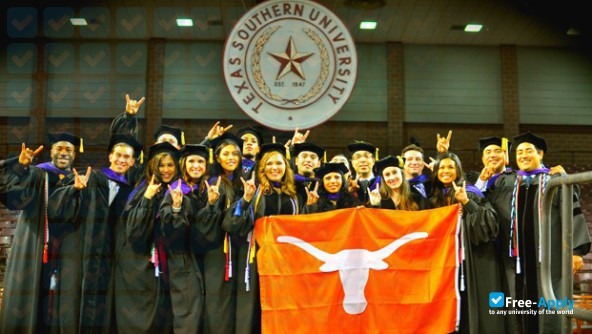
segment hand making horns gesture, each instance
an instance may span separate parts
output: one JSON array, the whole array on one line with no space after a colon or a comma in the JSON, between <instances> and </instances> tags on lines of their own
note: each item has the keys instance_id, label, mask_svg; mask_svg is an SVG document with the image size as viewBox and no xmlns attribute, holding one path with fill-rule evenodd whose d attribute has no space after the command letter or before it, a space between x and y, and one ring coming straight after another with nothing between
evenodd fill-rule
<instances>
[{"instance_id":1,"label":"hand making horns gesture","mask_svg":"<svg viewBox=\"0 0 592 334\"><path fill-rule=\"evenodd\" d=\"M169 189L170 195L173 201L172 206L173 208L178 209L181 207L183 200L183 193L181 189L181 179L179 179L177 183L177 185L174 189L169 185L167 185L168 189Z\"/></svg>"},{"instance_id":2,"label":"hand making horns gesture","mask_svg":"<svg viewBox=\"0 0 592 334\"><path fill-rule=\"evenodd\" d=\"M452 130L449 130L447 137L441 137L439 133L437 135L437 151L440 153L446 153L448 150L450 145L450 141L452 133Z\"/></svg>"},{"instance_id":3,"label":"hand making horns gesture","mask_svg":"<svg viewBox=\"0 0 592 334\"><path fill-rule=\"evenodd\" d=\"M467 195L466 188L466 181L463 181L463 183L462 187L455 184L455 182L452 182L453 187L455 192L455 197L458 201L464 205L468 203L469 200Z\"/></svg>"},{"instance_id":4,"label":"hand making horns gesture","mask_svg":"<svg viewBox=\"0 0 592 334\"><path fill-rule=\"evenodd\" d=\"M218 179L215 185L211 185L210 186L208 182L205 182L207 190L209 204L212 205L219 199L220 195L219 191L219 187L221 179L221 177L218 177Z\"/></svg>"},{"instance_id":5,"label":"hand making horns gesture","mask_svg":"<svg viewBox=\"0 0 592 334\"><path fill-rule=\"evenodd\" d=\"M144 102L146 97L142 97L139 101L133 100L130 99L129 94L126 94L126 112L131 115L136 115L140 107Z\"/></svg>"},{"instance_id":6,"label":"hand making horns gesture","mask_svg":"<svg viewBox=\"0 0 592 334\"><path fill-rule=\"evenodd\" d=\"M217 121L208 132L207 137L210 141L222 135L232 128L233 126L232 124L224 128L225 127L220 126L220 121Z\"/></svg>"},{"instance_id":7,"label":"hand making horns gesture","mask_svg":"<svg viewBox=\"0 0 592 334\"><path fill-rule=\"evenodd\" d=\"M319 182L317 181L313 190L311 191L309 191L307 187L304 187L306 191L307 195L307 205L313 205L317 203L319 199L318 190L319 186Z\"/></svg>"},{"instance_id":8,"label":"hand making horns gesture","mask_svg":"<svg viewBox=\"0 0 592 334\"><path fill-rule=\"evenodd\" d=\"M382 199L379 191L379 187L377 185L374 190L370 190L368 187L367 190L369 197L371 205L376 206L380 205L381 199Z\"/></svg>"},{"instance_id":9,"label":"hand making horns gesture","mask_svg":"<svg viewBox=\"0 0 592 334\"><path fill-rule=\"evenodd\" d=\"M154 196L160 189L161 184L155 182L155 175L153 175L149 184L144 194L144 197L148 199L152 199Z\"/></svg>"},{"instance_id":10,"label":"hand making horns gesture","mask_svg":"<svg viewBox=\"0 0 592 334\"><path fill-rule=\"evenodd\" d=\"M73 169L72 171L75 177L75 181L74 185L75 189L80 190L87 188L87 184L91 174L91 169L90 165L87 169L86 176L82 177L77 173L76 169Z\"/></svg>"},{"instance_id":11,"label":"hand making horns gesture","mask_svg":"<svg viewBox=\"0 0 592 334\"><path fill-rule=\"evenodd\" d=\"M244 193L243 197L247 202L251 201L254 195L256 190L255 181L255 173L252 173L252 178L247 181L245 181L241 176L241 180L243 184L244 189Z\"/></svg>"},{"instance_id":12,"label":"hand making horns gesture","mask_svg":"<svg viewBox=\"0 0 592 334\"><path fill-rule=\"evenodd\" d=\"M19 156L19 163L23 165L23 166L27 166L32 162L33 158L39 154L42 150L44 146L40 146L34 151L26 147L25 143L22 143L22 150Z\"/></svg>"},{"instance_id":13,"label":"hand making horns gesture","mask_svg":"<svg viewBox=\"0 0 592 334\"><path fill-rule=\"evenodd\" d=\"M293 136L291 140L291 142L294 146L294 144L304 143L309 135L310 134L310 130L307 130L306 133L303 134L299 132L298 128L296 128Z\"/></svg>"}]
</instances>

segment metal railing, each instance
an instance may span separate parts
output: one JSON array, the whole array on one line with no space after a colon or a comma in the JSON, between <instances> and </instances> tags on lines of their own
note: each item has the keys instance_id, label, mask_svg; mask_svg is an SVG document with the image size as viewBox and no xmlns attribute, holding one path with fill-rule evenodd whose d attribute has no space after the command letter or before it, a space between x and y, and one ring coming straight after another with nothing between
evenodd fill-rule
<instances>
[{"instance_id":1,"label":"metal railing","mask_svg":"<svg viewBox=\"0 0 592 334\"><path fill-rule=\"evenodd\" d=\"M565 175L549 180L543 198L543 213L541 221L542 226L541 245L542 250L541 263L541 287L544 299L557 299L552 285L551 270L551 211L553 196L560 186L562 199L561 208L562 240L562 270L561 295L573 301L573 277L572 268L573 246L573 184L588 183L592 182L592 172L586 172L570 175ZM592 311L574 307L573 314L565 315L561 314L561 332L567 334L572 332L572 324L571 317L588 321L592 321Z\"/></svg>"}]
</instances>

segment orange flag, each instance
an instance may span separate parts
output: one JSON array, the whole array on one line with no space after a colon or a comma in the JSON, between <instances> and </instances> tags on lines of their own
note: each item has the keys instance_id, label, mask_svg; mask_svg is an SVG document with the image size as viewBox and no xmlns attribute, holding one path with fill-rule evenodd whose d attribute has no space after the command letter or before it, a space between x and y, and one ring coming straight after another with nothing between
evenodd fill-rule
<instances>
[{"instance_id":1,"label":"orange flag","mask_svg":"<svg viewBox=\"0 0 592 334\"><path fill-rule=\"evenodd\" d=\"M255 234L261 250L257 253L262 313L262 328L264 333L370 333L382 332L403 333L453 333L457 324L459 309L457 265L460 258L458 239L458 206L449 206L437 209L414 212L360 208L347 209L309 215L264 217L256 222Z\"/></svg>"}]
</instances>

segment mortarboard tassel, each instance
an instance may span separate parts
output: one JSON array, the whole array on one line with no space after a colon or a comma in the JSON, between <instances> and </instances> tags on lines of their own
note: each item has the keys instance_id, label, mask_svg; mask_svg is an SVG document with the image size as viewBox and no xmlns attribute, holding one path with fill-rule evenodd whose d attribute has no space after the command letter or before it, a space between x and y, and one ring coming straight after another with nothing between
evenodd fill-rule
<instances>
[{"instance_id":1,"label":"mortarboard tassel","mask_svg":"<svg viewBox=\"0 0 592 334\"><path fill-rule=\"evenodd\" d=\"M399 155L397 157L399 163L399 167L402 168L404 167L404 162L403 158Z\"/></svg>"},{"instance_id":2,"label":"mortarboard tassel","mask_svg":"<svg viewBox=\"0 0 592 334\"><path fill-rule=\"evenodd\" d=\"M184 146L185 144L185 140L184 133L185 132L181 131L181 145Z\"/></svg>"},{"instance_id":3,"label":"mortarboard tassel","mask_svg":"<svg viewBox=\"0 0 592 334\"><path fill-rule=\"evenodd\" d=\"M290 150L289 147L286 147L286 158L287 160L291 160Z\"/></svg>"},{"instance_id":4,"label":"mortarboard tassel","mask_svg":"<svg viewBox=\"0 0 592 334\"><path fill-rule=\"evenodd\" d=\"M326 163L327 163L327 153L328 152L324 151L323 162Z\"/></svg>"},{"instance_id":5,"label":"mortarboard tassel","mask_svg":"<svg viewBox=\"0 0 592 334\"><path fill-rule=\"evenodd\" d=\"M140 164L143 164L143 157L144 159L143 149L140 153Z\"/></svg>"},{"instance_id":6,"label":"mortarboard tassel","mask_svg":"<svg viewBox=\"0 0 592 334\"><path fill-rule=\"evenodd\" d=\"M379 148L376 148L375 155L375 160L378 161L379 159L379 152L378 154Z\"/></svg>"},{"instance_id":7,"label":"mortarboard tassel","mask_svg":"<svg viewBox=\"0 0 592 334\"><path fill-rule=\"evenodd\" d=\"M213 149L211 148L209 148L209 163L212 164L213 164L214 161L213 156Z\"/></svg>"},{"instance_id":8,"label":"mortarboard tassel","mask_svg":"<svg viewBox=\"0 0 592 334\"><path fill-rule=\"evenodd\" d=\"M504 137L502 139L502 149L504 153L504 154L505 162L504 160L505 165L509 165L509 160L508 143L508 139Z\"/></svg>"},{"instance_id":9,"label":"mortarboard tassel","mask_svg":"<svg viewBox=\"0 0 592 334\"><path fill-rule=\"evenodd\" d=\"M82 153L84 152L83 140L84 139L80 138L80 143L79 152Z\"/></svg>"}]
</instances>

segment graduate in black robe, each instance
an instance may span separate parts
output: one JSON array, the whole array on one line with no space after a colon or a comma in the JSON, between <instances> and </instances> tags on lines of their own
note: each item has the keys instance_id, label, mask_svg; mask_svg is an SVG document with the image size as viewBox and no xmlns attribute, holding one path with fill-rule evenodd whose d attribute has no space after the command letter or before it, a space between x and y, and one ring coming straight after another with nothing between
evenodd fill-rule
<instances>
[{"instance_id":1,"label":"graduate in black robe","mask_svg":"<svg viewBox=\"0 0 592 334\"><path fill-rule=\"evenodd\" d=\"M312 191L314 188L318 180L315 174L315 169L321 167L322 163L326 163L326 151L321 147L312 143L301 143L293 145L293 151L295 170L295 174L294 174L297 191L299 198L307 199L307 191Z\"/></svg>"},{"instance_id":2,"label":"graduate in black robe","mask_svg":"<svg viewBox=\"0 0 592 334\"><path fill-rule=\"evenodd\" d=\"M357 197L348 192L348 187L347 182L344 176L348 171L347 167L342 163L325 163L322 167L315 169L315 174L319 179L314 188L306 191L305 198L306 204L302 213L317 213L331 211L340 209L356 207L361 204Z\"/></svg>"},{"instance_id":3,"label":"graduate in black robe","mask_svg":"<svg viewBox=\"0 0 592 334\"><path fill-rule=\"evenodd\" d=\"M396 210L404 210L413 211L431 208L432 206L428 199L410 190L410 186L405 178L402 168L405 162L400 156L399 159L392 156L388 156L376 162L374 167L375 173L380 179L380 187L370 191L369 194L371 207L378 208Z\"/></svg>"},{"instance_id":4,"label":"graduate in black robe","mask_svg":"<svg viewBox=\"0 0 592 334\"><path fill-rule=\"evenodd\" d=\"M53 322L60 332L66 333L91 331L109 333L113 331L111 319L112 303L112 286L113 250L115 246L115 225L121 216L128 197L134 187L125 179L125 173L135 163L134 152L139 152L143 147L130 135L116 135L111 137L108 147L110 166L97 170L88 169L86 175L79 175L76 171L61 182L63 186L56 190L50 198L49 215L52 220L68 227L62 239L59 259L60 265L57 273L56 300L56 309L60 310L59 317L54 317Z\"/></svg>"},{"instance_id":5,"label":"graduate in black robe","mask_svg":"<svg viewBox=\"0 0 592 334\"><path fill-rule=\"evenodd\" d=\"M357 141L346 146L351 155L351 165L355 173L352 177L353 190L361 203L365 204L369 202L368 189L372 190L378 186L379 182L373 173L373 167L378 158L378 148L375 146L369 143L361 141Z\"/></svg>"},{"instance_id":6,"label":"graduate in black robe","mask_svg":"<svg viewBox=\"0 0 592 334\"><path fill-rule=\"evenodd\" d=\"M466 174L466 178L468 182L474 185L482 192L485 193L490 186L494 184L496 179L504 172L511 172L511 168L506 167L509 163L509 153L511 149L511 143L505 138L492 136L479 139L479 144L478 149L481 154L483 166L485 167L480 171L471 171Z\"/></svg>"},{"instance_id":7,"label":"graduate in black robe","mask_svg":"<svg viewBox=\"0 0 592 334\"><path fill-rule=\"evenodd\" d=\"M171 306L168 291L167 262L164 241L161 231L159 210L167 185L178 177L179 168L178 163L179 151L167 141L150 147L145 180L133 190L129 197L121 219L117 222L114 279L114 309L118 333L159 332L168 332L172 326Z\"/></svg>"},{"instance_id":8,"label":"graduate in black robe","mask_svg":"<svg viewBox=\"0 0 592 334\"><path fill-rule=\"evenodd\" d=\"M502 285L499 261L495 246L499 228L495 211L479 190L465 181L460 161L454 153L444 153L436 162L434 168L432 202L435 208L458 203L462 204L461 238L462 242L459 282L461 303L460 323L459 333L503 333L505 329L504 321L498 317L489 314L489 292L501 291Z\"/></svg>"},{"instance_id":9,"label":"graduate in black robe","mask_svg":"<svg viewBox=\"0 0 592 334\"><path fill-rule=\"evenodd\" d=\"M216 185L209 186L207 182L209 169L207 163L209 155L208 147L201 145L184 145L181 150L181 178L170 186L160 207L161 225L167 259L167 264L173 320L173 332L178 333L196 333L200 331L205 296L201 257L203 250L208 242L204 235L198 231L196 225L203 224L211 224L219 221L220 215L212 215L206 205L212 205L216 203L220 194L218 190L220 179Z\"/></svg>"},{"instance_id":10,"label":"graduate in black robe","mask_svg":"<svg viewBox=\"0 0 592 334\"><path fill-rule=\"evenodd\" d=\"M219 199L212 204L208 203L195 224L196 232L201 238L205 238L205 243L199 243L200 247L194 250L199 254L204 276L205 300L201 333L233 333L235 329L235 324L237 273L236 251L230 240L230 236L221 228L225 213L230 209L232 203L242 196L242 184L241 180L242 170L241 164L242 160L241 149L243 143L241 139L229 133L225 133L211 141L213 149L211 164L213 177L209 181L210 187L218 185Z\"/></svg>"},{"instance_id":11,"label":"graduate in black robe","mask_svg":"<svg viewBox=\"0 0 592 334\"><path fill-rule=\"evenodd\" d=\"M43 146L33 151L23 145L20 156L3 161L0 171L0 199L5 206L11 210L21 210L7 261L2 307L0 314L0 333L35 333L48 331L53 309L53 296L52 276L58 265L57 257L62 230L60 224L52 224L47 218L48 197L56 190L58 182L70 173L70 169L75 157L75 146L81 143L80 139L68 133L49 134L51 146L51 162L43 163L36 166L31 165L33 158L42 151Z\"/></svg>"},{"instance_id":12,"label":"graduate in black robe","mask_svg":"<svg viewBox=\"0 0 592 334\"><path fill-rule=\"evenodd\" d=\"M259 181L259 188L255 184L255 174L246 182L243 178L244 194L239 201L233 203L227 212L222 226L224 230L229 232L232 237L232 247L237 254L238 278L238 285L236 295L236 324L235 333L261 333L261 311L256 254L257 249L253 235L256 220L262 217L273 215L294 215L299 213L299 203L294 182L294 175L285 156L285 147L280 144L266 144L261 147L259 165L256 175Z\"/></svg>"},{"instance_id":13,"label":"graduate in black robe","mask_svg":"<svg viewBox=\"0 0 592 334\"><path fill-rule=\"evenodd\" d=\"M526 299L538 301L542 295L540 283L540 237L539 233L542 195L549 180L558 176L550 175L549 170L542 165L542 159L547 150L546 140L536 135L528 132L512 138L516 148L517 172L503 173L490 188L487 195L498 213L500 223L499 246L504 272L504 294L515 299ZM553 198L551 211L551 277L554 290L560 294L562 257L561 228L561 203L564 199L573 201L573 246L574 262L581 261L581 257L589 252L591 243L587 225L580 208L578 187L574 187L574 196L570 199L561 198L561 191L556 192ZM507 331L514 333L551 333L560 332L560 316L546 315L508 317L511 322ZM557 295L557 299L565 297ZM516 218L517 224L512 223Z\"/></svg>"},{"instance_id":14,"label":"graduate in black robe","mask_svg":"<svg viewBox=\"0 0 592 334\"><path fill-rule=\"evenodd\" d=\"M403 169L405 178L411 187L411 191L425 198L429 198L431 193L431 172L429 169L425 169L426 165L424 158L423 149L415 144L411 144L403 149L400 156L404 159L404 165Z\"/></svg>"},{"instance_id":15,"label":"graduate in black robe","mask_svg":"<svg viewBox=\"0 0 592 334\"><path fill-rule=\"evenodd\" d=\"M237 135L239 137L243 140L242 154L243 156L242 163L243 175L249 175L251 171L254 167L256 163L256 159L260 150L260 146L264 144L262 133L254 127L246 127L238 130Z\"/></svg>"}]
</instances>

